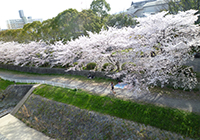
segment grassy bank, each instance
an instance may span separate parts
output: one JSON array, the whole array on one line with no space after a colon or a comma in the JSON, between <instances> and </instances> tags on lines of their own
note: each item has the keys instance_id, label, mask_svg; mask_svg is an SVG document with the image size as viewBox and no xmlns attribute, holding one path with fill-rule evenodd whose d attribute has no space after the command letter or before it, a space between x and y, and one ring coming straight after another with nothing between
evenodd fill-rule
<instances>
[{"instance_id":1,"label":"grassy bank","mask_svg":"<svg viewBox=\"0 0 200 140\"><path fill-rule=\"evenodd\" d=\"M33 83L21 83L17 82L15 83L14 81L10 81L6 80L0 78L0 92L4 90L9 86L15 84L19 85L22 84L35 84Z\"/></svg>"},{"instance_id":2,"label":"grassy bank","mask_svg":"<svg viewBox=\"0 0 200 140\"><path fill-rule=\"evenodd\" d=\"M103 96L93 95L81 90L75 91L77 90L67 89L68 88L55 87L47 85L42 85L34 91L34 94L40 95L49 99L64 103L73 105L83 109L92 110L100 113L107 114L121 118L134 121L140 123L153 126L162 129L181 134L182 135L187 136L193 138L200 138L200 116L193 113L190 113L176 109L167 108L159 107L154 105L146 104L141 104L129 101L124 101L119 99Z\"/></svg>"},{"instance_id":3,"label":"grassy bank","mask_svg":"<svg viewBox=\"0 0 200 140\"><path fill-rule=\"evenodd\" d=\"M0 78L0 91L4 90L10 85L14 84L15 83L7 80L4 80Z\"/></svg>"}]
</instances>

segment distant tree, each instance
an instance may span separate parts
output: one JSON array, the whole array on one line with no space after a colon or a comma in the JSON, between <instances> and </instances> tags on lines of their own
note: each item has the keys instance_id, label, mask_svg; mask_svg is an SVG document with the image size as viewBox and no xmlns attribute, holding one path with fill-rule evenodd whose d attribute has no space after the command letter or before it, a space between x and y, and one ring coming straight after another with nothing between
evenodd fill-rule
<instances>
[{"instance_id":1,"label":"distant tree","mask_svg":"<svg viewBox=\"0 0 200 140\"><path fill-rule=\"evenodd\" d=\"M87 35L87 31L99 33L103 26L103 23L101 22L101 18L95 14L93 12L90 8L89 10L83 10L83 11L79 13L78 18L79 31L81 35Z\"/></svg>"},{"instance_id":2,"label":"distant tree","mask_svg":"<svg viewBox=\"0 0 200 140\"><path fill-rule=\"evenodd\" d=\"M18 29L14 30L15 29L11 29L9 30L1 31L0 34L0 40L7 42L12 41L17 41L15 42L19 41L19 37L22 31L22 29Z\"/></svg>"},{"instance_id":3,"label":"distant tree","mask_svg":"<svg viewBox=\"0 0 200 140\"><path fill-rule=\"evenodd\" d=\"M49 41L53 38L51 34L52 29L51 24L51 23L53 19L50 19L43 21L41 25L41 40L42 40L47 43L49 43Z\"/></svg>"},{"instance_id":4,"label":"distant tree","mask_svg":"<svg viewBox=\"0 0 200 140\"><path fill-rule=\"evenodd\" d=\"M81 12L76 11L78 10L72 9L68 9L59 14L51 21L50 26L47 27L50 28L51 28L50 34L52 39L51 40L52 43L57 41L62 40L63 43L65 43L70 40L78 38L81 35L87 35L87 31L96 32L98 33L101 29L103 25L101 21L101 18L94 13L93 12L92 10L84 10Z\"/></svg>"},{"instance_id":5,"label":"distant tree","mask_svg":"<svg viewBox=\"0 0 200 140\"><path fill-rule=\"evenodd\" d=\"M35 22L25 24L23 28L18 30L11 30L1 31L0 34L0 39L7 42L10 41L17 41L20 43L28 43L32 41L39 41L41 40L47 43L53 44L58 41L62 41L64 43L72 39L75 39L82 35L87 35L87 31L89 31L99 33L103 26L103 23L101 22L101 18L94 13L91 9L87 10L83 10L82 12L78 12L77 10L73 9L69 9L60 13L55 17L51 19L46 20L41 23L38 21L33 21Z\"/></svg>"},{"instance_id":6,"label":"distant tree","mask_svg":"<svg viewBox=\"0 0 200 140\"><path fill-rule=\"evenodd\" d=\"M164 1L168 2L168 9L171 14L177 14L179 10L180 12L181 8L180 1L178 0L179 1L170 0L166 0Z\"/></svg>"},{"instance_id":7,"label":"distant tree","mask_svg":"<svg viewBox=\"0 0 200 140\"><path fill-rule=\"evenodd\" d=\"M77 30L78 32L78 26L77 22L78 12L76 9L68 9L58 14L52 21L50 27L51 25L52 29L51 34L54 40L54 41L63 40L63 42L67 42L65 41L76 38L78 35Z\"/></svg>"},{"instance_id":8,"label":"distant tree","mask_svg":"<svg viewBox=\"0 0 200 140\"><path fill-rule=\"evenodd\" d=\"M169 12L173 14L177 14L179 10L180 11L186 11L192 9L197 10L197 13L196 14L200 13L199 10L200 12L200 0L165 0L168 2ZM198 18L196 22L195 22L196 24L200 23L200 16L198 16Z\"/></svg>"},{"instance_id":9,"label":"distant tree","mask_svg":"<svg viewBox=\"0 0 200 140\"><path fill-rule=\"evenodd\" d=\"M17 30L13 30L13 32L12 37L13 37L12 41L18 42L22 41L21 40L20 36L23 30L24 29L15 29Z\"/></svg>"},{"instance_id":10,"label":"distant tree","mask_svg":"<svg viewBox=\"0 0 200 140\"><path fill-rule=\"evenodd\" d=\"M41 40L41 22L39 21L35 21L31 23L29 23L26 25L24 25L23 32L27 32L25 34L29 36L30 37L30 41L37 41Z\"/></svg>"},{"instance_id":11,"label":"distant tree","mask_svg":"<svg viewBox=\"0 0 200 140\"><path fill-rule=\"evenodd\" d=\"M137 24L136 20L135 20L130 16L126 15L128 14L122 13L118 13L120 14L116 14L110 15L107 19L107 20L105 24L107 26L120 28L124 27L128 27L128 26L132 27L136 25Z\"/></svg>"},{"instance_id":12,"label":"distant tree","mask_svg":"<svg viewBox=\"0 0 200 140\"><path fill-rule=\"evenodd\" d=\"M96 14L101 17L102 22L104 18L108 16L108 12L111 10L110 5L110 4L105 1L107 0L93 0L91 4L90 5L90 9Z\"/></svg>"},{"instance_id":13,"label":"distant tree","mask_svg":"<svg viewBox=\"0 0 200 140\"><path fill-rule=\"evenodd\" d=\"M179 10L180 11L186 11L192 9L198 10L199 12L200 8L199 10L200 6L200 0L166 0L164 1L168 2L169 12L173 14L177 14Z\"/></svg>"},{"instance_id":14,"label":"distant tree","mask_svg":"<svg viewBox=\"0 0 200 140\"><path fill-rule=\"evenodd\" d=\"M37 41L41 40L41 22L39 21L33 21L35 22L25 24L22 31L19 36L20 40L18 41L25 43L29 43L31 41Z\"/></svg>"}]
</instances>

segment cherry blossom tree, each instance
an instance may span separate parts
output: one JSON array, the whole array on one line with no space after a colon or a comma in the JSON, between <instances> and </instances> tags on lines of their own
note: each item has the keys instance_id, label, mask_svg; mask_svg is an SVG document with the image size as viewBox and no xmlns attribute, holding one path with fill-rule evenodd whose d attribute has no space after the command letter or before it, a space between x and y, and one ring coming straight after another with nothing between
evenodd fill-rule
<instances>
[{"instance_id":1,"label":"cherry blossom tree","mask_svg":"<svg viewBox=\"0 0 200 140\"><path fill-rule=\"evenodd\" d=\"M143 18L136 18L139 23L135 28L127 27L119 29L115 28L110 28L107 30L103 29L99 34L88 32L88 36L82 36L75 40L69 41L63 45L61 41L57 42L53 45L49 45L42 42L32 42L28 44L20 44L13 42L0 44L0 63L19 65L24 66L24 65L39 66L43 65L47 63L52 67L58 65L67 66L65 65L72 66L67 70L82 70L88 63L93 62L97 64L95 69L101 71L104 64L110 64L104 69L107 73L111 71L115 73L109 76L114 78L123 77L123 82L127 83L131 86L133 86L134 92L144 91L144 90L148 91L148 87L153 86L160 86L162 87L167 84L171 84L176 88L180 87L184 89L192 89L196 86L197 82L196 76L191 67L183 66L187 61L193 59L193 55L191 55L192 49L197 49L200 44L199 26L194 24L198 15L193 14L197 11L191 10L184 12L180 12L176 15L171 15L167 12L163 12ZM78 65L73 65L75 61Z\"/></svg>"}]
</instances>

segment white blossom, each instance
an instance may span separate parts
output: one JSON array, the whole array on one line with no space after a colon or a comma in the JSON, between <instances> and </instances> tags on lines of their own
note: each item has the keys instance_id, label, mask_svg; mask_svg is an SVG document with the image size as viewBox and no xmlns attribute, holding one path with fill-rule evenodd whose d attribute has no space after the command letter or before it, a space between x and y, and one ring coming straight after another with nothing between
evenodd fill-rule
<instances>
[{"instance_id":1,"label":"white blossom","mask_svg":"<svg viewBox=\"0 0 200 140\"><path fill-rule=\"evenodd\" d=\"M114 66L115 73L111 76L115 78L124 75L123 81L134 86L135 92L146 90L148 91L148 87L160 85L162 87L170 82L172 83L174 87L180 87L186 89L191 89L195 87L197 83L196 75L192 72L190 67L182 67L186 62L193 59L193 56L189 53L191 50L191 46L196 47L200 45L199 26L194 24L198 15L193 14L197 11L191 10L184 12L180 12L176 15L171 15L166 12L162 12L155 15L151 15L147 17L137 19L139 23L135 28L127 27L120 29L110 27L107 31L103 29L99 34L88 32L89 36L82 36L75 40L70 41L65 44L58 42L54 45L48 45L42 42L32 42L28 44L19 44L15 42L3 43L0 44L0 63L19 65L23 66L28 64L37 67L47 63L52 67L56 65L70 65L72 70L81 70L87 63L94 62L97 64L97 70L101 72L103 64L108 63L112 64L107 67L105 71L112 71ZM74 62L78 62L78 65L74 65ZM123 64L124 69L120 69Z\"/></svg>"}]
</instances>

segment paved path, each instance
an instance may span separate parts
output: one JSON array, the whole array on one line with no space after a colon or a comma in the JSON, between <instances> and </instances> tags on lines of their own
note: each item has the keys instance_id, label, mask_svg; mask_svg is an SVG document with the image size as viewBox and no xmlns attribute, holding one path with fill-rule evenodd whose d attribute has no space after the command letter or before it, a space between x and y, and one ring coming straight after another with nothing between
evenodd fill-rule
<instances>
[{"instance_id":1,"label":"paved path","mask_svg":"<svg viewBox=\"0 0 200 140\"><path fill-rule=\"evenodd\" d=\"M48 137L41 133L42 132L36 131L36 130L29 127L25 124L15 117L13 116L23 104L32 92L38 85L34 85L23 98L13 109L13 107L8 110L6 111L8 112L2 112L5 114L1 114L0 112L0 140L49 140L52 139ZM11 112L11 114L7 114L10 112Z\"/></svg>"},{"instance_id":2,"label":"paved path","mask_svg":"<svg viewBox=\"0 0 200 140\"><path fill-rule=\"evenodd\" d=\"M40 132L37 131L33 129L28 127L22 122L21 121L10 114L9 114L1 118L0 119L0 140L48 140L52 139L46 136Z\"/></svg>"},{"instance_id":3,"label":"paved path","mask_svg":"<svg viewBox=\"0 0 200 140\"><path fill-rule=\"evenodd\" d=\"M0 76L1 78L9 80L18 82L22 82L33 83L31 82L39 83L43 83L60 86L65 87L81 89L87 90L94 93L102 95L106 95L115 96L118 98L123 98L150 103L156 104L158 105L181 109L187 111L200 113L200 101L196 100L197 101L182 99L183 100L166 97L161 96L163 95L155 94L156 95L148 94L138 94L136 95L131 92L127 90L116 89L117 94L113 95L110 90L110 85L93 83L88 82L84 82L76 80L68 79L61 76L48 76L34 75L30 75L24 74L26 75L11 73L13 72L4 72L0 71ZM50 139L50 138L35 130L26 126L25 124L10 114L9 114L1 118L0 119L0 140L15 140L13 139L22 140L45 140Z\"/></svg>"},{"instance_id":4,"label":"paved path","mask_svg":"<svg viewBox=\"0 0 200 140\"><path fill-rule=\"evenodd\" d=\"M17 74L10 72L0 71L0 77L13 81L20 82L25 82L29 83L33 82L38 83L44 83L59 86L65 87L82 89L98 94L103 95L107 95L116 96L117 98L130 99L132 100L144 102L151 103L163 106L167 106L169 107L176 108L191 112L195 112L200 113L200 100L180 99L172 98L168 97L158 94L134 94L128 90L117 89L115 90L117 94L113 95L110 90L110 86L108 83L107 85L103 84L94 83L86 82L75 80L65 78L61 76L55 76L35 75L27 75Z\"/></svg>"}]
</instances>

